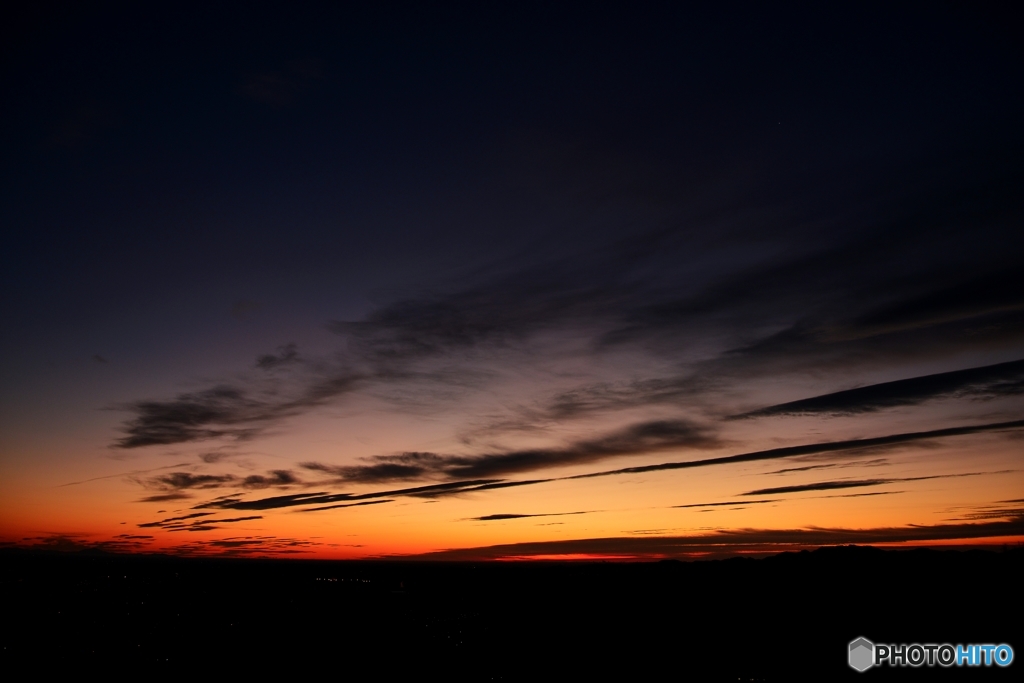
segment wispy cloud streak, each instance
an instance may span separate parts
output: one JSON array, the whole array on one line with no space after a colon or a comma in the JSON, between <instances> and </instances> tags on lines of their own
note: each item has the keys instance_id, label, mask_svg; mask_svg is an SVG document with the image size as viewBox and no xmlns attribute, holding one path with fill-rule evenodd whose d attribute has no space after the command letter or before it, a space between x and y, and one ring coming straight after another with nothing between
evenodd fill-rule
<instances>
[{"instance_id":1,"label":"wispy cloud streak","mask_svg":"<svg viewBox=\"0 0 1024 683\"><path fill-rule=\"evenodd\" d=\"M791 493L877 486L891 483L977 476L989 474L1006 474L1008 470L992 472L977 472L911 477L866 479L856 480L836 480L797 485L774 487L759 489L740 494L745 496L782 494Z\"/></svg>"},{"instance_id":2,"label":"wispy cloud streak","mask_svg":"<svg viewBox=\"0 0 1024 683\"><path fill-rule=\"evenodd\" d=\"M313 462L302 464L306 469L333 475L343 482L366 483L420 479L432 477L459 478L484 478L572 465L586 464L617 456L645 454L672 449L712 449L723 444L709 427L683 420L659 420L635 424L599 438L581 440L562 448L526 449L466 456L417 452L371 457L369 465L334 466Z\"/></svg>"},{"instance_id":3,"label":"wispy cloud streak","mask_svg":"<svg viewBox=\"0 0 1024 683\"><path fill-rule=\"evenodd\" d=\"M126 449L191 442L220 438L243 440L253 438L267 427L285 418L301 414L356 389L361 377L336 368L325 376L315 378L299 386L296 395L283 394L273 388L261 390L226 384L196 392L184 393L169 401L139 401L123 406L135 415L123 424L124 436L114 442L114 448ZM258 361L268 368L292 362L295 358L274 357L272 364L268 355Z\"/></svg>"},{"instance_id":4,"label":"wispy cloud streak","mask_svg":"<svg viewBox=\"0 0 1024 683\"><path fill-rule=\"evenodd\" d=\"M716 531L698 535L672 536L633 536L530 542L471 548L453 549L407 557L411 559L442 560L479 560L496 559L578 557L592 556L643 559L704 557L710 556L757 553L775 553L787 550L846 544L886 544L944 542L959 540L974 541L987 538L1024 535L1024 515L1016 514L1007 519L987 522L856 529L811 527L784 529L741 529Z\"/></svg>"},{"instance_id":5,"label":"wispy cloud streak","mask_svg":"<svg viewBox=\"0 0 1024 683\"><path fill-rule=\"evenodd\" d=\"M909 443L916 441L966 435L991 431L1017 429L1024 427L1024 420L965 426L918 432L911 432L878 437L838 441L777 448L723 457L681 462L673 462L577 475L567 478L576 479L681 469L785 458L796 456L874 448Z\"/></svg>"},{"instance_id":6,"label":"wispy cloud streak","mask_svg":"<svg viewBox=\"0 0 1024 683\"><path fill-rule=\"evenodd\" d=\"M736 416L742 418L813 414L844 415L872 412L892 407L914 405L945 396L965 396L973 398L990 398L1024 393L1024 359L994 365L917 377L872 385L771 406Z\"/></svg>"},{"instance_id":7,"label":"wispy cloud streak","mask_svg":"<svg viewBox=\"0 0 1024 683\"><path fill-rule=\"evenodd\" d=\"M478 517L470 518L466 521L502 521L529 518L561 516L573 516L593 513L595 511L577 511L575 512L553 513L539 513L531 514L509 513L498 513Z\"/></svg>"},{"instance_id":8,"label":"wispy cloud streak","mask_svg":"<svg viewBox=\"0 0 1024 683\"><path fill-rule=\"evenodd\" d=\"M715 466L816 454L871 449L880 445L894 445L929 439L936 439L1002 430L1012 430L1024 427L1024 421L1012 421L897 434L880 437L801 445L706 459L625 468L561 477L521 480L484 479L458 481L407 488L357 494L347 493L314 493L294 494L247 501L234 496L223 497L197 505L193 509L225 509L258 510L310 505L323 505L381 498L406 497L432 498L461 495L499 489L537 485L557 481L568 481L592 478Z\"/></svg>"}]
</instances>

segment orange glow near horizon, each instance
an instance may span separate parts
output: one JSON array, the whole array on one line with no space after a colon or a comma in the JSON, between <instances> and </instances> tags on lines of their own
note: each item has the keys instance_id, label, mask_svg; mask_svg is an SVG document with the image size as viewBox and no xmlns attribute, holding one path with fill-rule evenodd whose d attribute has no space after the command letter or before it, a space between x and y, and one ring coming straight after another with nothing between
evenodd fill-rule
<instances>
[{"instance_id":1,"label":"orange glow near horizon","mask_svg":"<svg viewBox=\"0 0 1024 683\"><path fill-rule=\"evenodd\" d=\"M889 452L885 464L869 453L839 459L841 475L822 476L809 461L836 473L835 462L797 457L711 467L562 480L559 476L674 461L684 453L653 454L640 459L615 458L574 470L554 471L550 481L436 498L385 496L380 503L308 512L310 506L258 509L222 509L203 507L223 494L219 489L195 490L176 500L140 502L139 480L166 470L140 466L127 475L100 474L81 483L45 484L45 471L31 485L14 477L0 484L3 541L17 545L104 549L121 552L339 559L404 558L498 560L592 560L625 561L766 554L848 543L886 547L991 547L1024 542L1024 534L1002 532L1020 506L1014 499L1024 487L1024 472L1010 466L1018 463L1017 431L1011 430L933 442L924 450L914 446ZM242 501L324 491L326 485L306 484L239 492ZM401 484L348 487L348 494L363 495L411 487ZM736 449L723 447L690 455L693 460L734 454ZM812 490L781 493L755 493L780 487L811 486ZM974 454L967 469L959 459L967 440ZM813 490L822 480L852 487ZM931 537L913 537L926 528L937 529ZM589 542L604 549L583 549Z\"/></svg>"}]
</instances>

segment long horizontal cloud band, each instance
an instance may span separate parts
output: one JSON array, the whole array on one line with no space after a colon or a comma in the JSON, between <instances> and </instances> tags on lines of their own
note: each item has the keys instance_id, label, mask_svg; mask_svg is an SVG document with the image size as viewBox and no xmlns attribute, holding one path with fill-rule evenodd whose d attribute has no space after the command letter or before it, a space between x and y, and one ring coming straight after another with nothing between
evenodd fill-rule
<instances>
[{"instance_id":1,"label":"long horizontal cloud band","mask_svg":"<svg viewBox=\"0 0 1024 683\"><path fill-rule=\"evenodd\" d=\"M719 553L752 552L777 552L792 547L812 547L824 545L926 542L966 540L1019 536L1024 533L1024 515L1018 513L1013 519L993 522L859 529L829 528L784 529L741 529L733 531L719 531L703 535L677 536L612 537L521 543L442 551L407 557L409 559L444 560L481 560L526 557L563 556L613 556L642 558L681 557Z\"/></svg>"},{"instance_id":2,"label":"long horizontal cloud band","mask_svg":"<svg viewBox=\"0 0 1024 683\"><path fill-rule=\"evenodd\" d=\"M683 419L642 422L595 439L580 440L562 448L527 449L467 456L420 452L372 457L370 465L336 466L313 462L302 464L306 469L331 474L345 482L369 483L443 476L452 479L495 477L514 473L589 463L618 456L643 454L677 448L710 449L723 445L710 428Z\"/></svg>"},{"instance_id":3,"label":"long horizontal cloud band","mask_svg":"<svg viewBox=\"0 0 1024 683\"><path fill-rule=\"evenodd\" d=\"M987 398L1017 394L1024 394L1024 360L1009 362L876 384L771 406L737 416L743 418L789 415L832 414L853 414L871 412L886 408L918 404L931 399L959 394Z\"/></svg>"},{"instance_id":4,"label":"long horizontal cloud band","mask_svg":"<svg viewBox=\"0 0 1024 683\"><path fill-rule=\"evenodd\" d=\"M1024 420L1011 421L916 432L911 432L878 437L811 444L772 449L716 458L633 467L595 473L576 475L566 479L574 479L679 469L784 458L796 456L888 446L922 440L972 434L989 431L1024 428Z\"/></svg>"},{"instance_id":5,"label":"long horizontal cloud band","mask_svg":"<svg viewBox=\"0 0 1024 683\"><path fill-rule=\"evenodd\" d=\"M991 474L1004 474L1010 471L1005 470L994 472L975 472L952 474L911 477L881 478L854 480L838 480L788 486L764 488L746 492L739 495L748 496L771 495L812 491L818 491L879 486L887 484L950 478L969 477Z\"/></svg>"},{"instance_id":6,"label":"long horizontal cloud band","mask_svg":"<svg viewBox=\"0 0 1024 683\"><path fill-rule=\"evenodd\" d=\"M1024 427L1024 420L1011 421L896 434L879 437L800 445L705 459L617 469L572 476L526 480L469 480L360 494L339 493L333 494L324 492L286 495L248 501L240 500L232 496L221 498L198 505L193 509L223 509L260 510L308 505L319 505L387 497L438 497L504 488L526 486L551 482L683 469L787 458L805 455L855 450L993 431L1019 429Z\"/></svg>"}]
</instances>

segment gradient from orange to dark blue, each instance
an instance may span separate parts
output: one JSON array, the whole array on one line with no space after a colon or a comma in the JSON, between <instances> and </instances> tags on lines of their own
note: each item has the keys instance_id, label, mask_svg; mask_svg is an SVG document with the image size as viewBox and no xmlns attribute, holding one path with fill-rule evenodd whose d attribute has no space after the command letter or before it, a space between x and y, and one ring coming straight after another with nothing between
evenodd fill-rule
<instances>
[{"instance_id":1,"label":"gradient from orange to dark blue","mask_svg":"<svg viewBox=\"0 0 1024 683\"><path fill-rule=\"evenodd\" d=\"M963 546L1019 543L1024 536L1024 265L1021 47L1003 13L982 7L780 9L761 6L554 9L516 4L497 8L222 8L25 10L4 41L2 383L0 387L0 540L9 545L208 555L453 559L710 557L842 544Z\"/></svg>"}]
</instances>

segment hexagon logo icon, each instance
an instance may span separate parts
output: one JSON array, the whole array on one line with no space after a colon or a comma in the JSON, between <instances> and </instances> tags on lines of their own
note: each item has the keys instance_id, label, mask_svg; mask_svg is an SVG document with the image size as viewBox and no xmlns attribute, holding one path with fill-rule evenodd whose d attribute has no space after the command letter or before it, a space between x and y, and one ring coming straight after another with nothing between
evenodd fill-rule
<instances>
[{"instance_id":1,"label":"hexagon logo icon","mask_svg":"<svg viewBox=\"0 0 1024 683\"><path fill-rule=\"evenodd\" d=\"M863 637L859 638L849 643L848 662L850 667L862 673L874 664L874 644Z\"/></svg>"}]
</instances>

